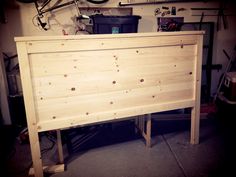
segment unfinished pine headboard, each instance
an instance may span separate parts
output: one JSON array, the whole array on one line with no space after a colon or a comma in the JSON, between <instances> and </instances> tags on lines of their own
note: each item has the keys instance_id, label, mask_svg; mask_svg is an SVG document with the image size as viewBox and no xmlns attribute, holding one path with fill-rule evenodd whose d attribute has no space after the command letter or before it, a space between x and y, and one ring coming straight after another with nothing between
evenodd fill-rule
<instances>
[{"instance_id":1,"label":"unfinished pine headboard","mask_svg":"<svg viewBox=\"0 0 236 177\"><path fill-rule=\"evenodd\" d=\"M170 32L148 33L124 34L69 36L22 37L14 38L17 44L17 48L28 124L34 167L37 176L42 176L39 147L38 132L107 121L157 112L185 108L192 108L191 125L191 143L194 144L198 143L199 135L199 116L200 96L203 31L192 32Z\"/></svg>"}]
</instances>

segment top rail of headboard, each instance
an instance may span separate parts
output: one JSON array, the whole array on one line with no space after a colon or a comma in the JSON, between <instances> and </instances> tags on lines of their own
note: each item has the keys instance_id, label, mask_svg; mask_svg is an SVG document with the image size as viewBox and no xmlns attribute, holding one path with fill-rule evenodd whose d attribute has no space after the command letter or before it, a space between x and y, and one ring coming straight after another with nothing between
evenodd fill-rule
<instances>
[{"instance_id":1,"label":"top rail of headboard","mask_svg":"<svg viewBox=\"0 0 236 177\"><path fill-rule=\"evenodd\" d=\"M111 36L110 34L97 34L93 35L73 35L57 36L34 36L16 37L14 38L16 42L18 42L23 41L21 42L28 41L33 41L48 40L46 41L53 40L70 40L87 39L88 37L89 36L90 39L96 39L110 38ZM204 34L204 31L182 31L180 32L156 32L138 33L134 33L133 32L132 37L146 37L151 36L149 37L156 36L164 36L189 35L199 35ZM124 33L122 34L114 34L112 35L113 37L118 38L130 37L130 33Z\"/></svg>"}]
</instances>

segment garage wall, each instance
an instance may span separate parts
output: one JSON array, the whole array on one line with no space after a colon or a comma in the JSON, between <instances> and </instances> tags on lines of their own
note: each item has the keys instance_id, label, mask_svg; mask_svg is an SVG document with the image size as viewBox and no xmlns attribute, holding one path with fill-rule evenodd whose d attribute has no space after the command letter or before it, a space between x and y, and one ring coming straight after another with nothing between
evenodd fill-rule
<instances>
[{"instance_id":1,"label":"garage wall","mask_svg":"<svg viewBox=\"0 0 236 177\"><path fill-rule=\"evenodd\" d=\"M62 30L69 34L74 34L76 29L73 19L76 14L76 9L72 6L58 10L52 13L48 13L45 18L49 20L50 26L50 30L44 31L36 26L34 18L36 11L33 4L14 3L10 3L5 9L5 15L8 22L0 25L0 44L3 52L12 55L16 53L16 49L14 39L12 39L16 36L51 35L63 35ZM133 6L133 14L142 16L142 18L139 22L139 32L152 32L156 31L157 27L157 22L156 17L154 14L155 9L159 7L166 6L171 7L175 5L176 9L181 8L185 8L186 10L181 12L177 12L177 16L184 17L185 22L199 22L201 17L199 16L193 16L190 8L195 7L219 7L218 2L204 3L199 2L197 3L179 3L171 4L151 5L147 5ZM227 63L227 60L223 54L222 49L224 49L228 52L230 56L233 56L233 49L236 42L236 16L228 16L227 18L229 29L225 30L223 29L217 32L215 30L214 42L213 63L223 64L223 69L220 71L213 71L212 88L212 93L215 93L219 79L219 78ZM118 3L121 1L111 0L107 3L99 5L95 5L88 3L84 2L82 6L85 7L118 7ZM207 16L203 18L203 22L217 22L217 16ZM236 10L236 4L230 4L227 11L232 12ZM122 2L132 1L133 2L142 2L145 0L123 0Z\"/></svg>"}]
</instances>

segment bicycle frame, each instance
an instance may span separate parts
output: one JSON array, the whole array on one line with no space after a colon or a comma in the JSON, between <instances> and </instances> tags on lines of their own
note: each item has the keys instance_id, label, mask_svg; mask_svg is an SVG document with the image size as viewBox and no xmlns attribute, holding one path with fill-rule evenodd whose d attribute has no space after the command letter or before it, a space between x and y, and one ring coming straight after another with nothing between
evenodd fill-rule
<instances>
[{"instance_id":1,"label":"bicycle frame","mask_svg":"<svg viewBox=\"0 0 236 177\"><path fill-rule=\"evenodd\" d=\"M41 17L42 18L44 13L51 12L54 10L67 6L74 4L76 7L76 8L78 15L78 19L84 18L84 16L80 14L80 12L78 6L78 2L81 0L72 0L68 2L56 5L53 6L46 9L44 8L53 0L47 0L40 6L37 0L27 0L28 4L29 3L33 2L34 3L38 14L37 15L37 19L41 27L45 30L47 30L48 29L44 27L47 25L47 24L41 21ZM98 4L104 3L110 0L86 0L91 3ZM20 0L18 1L26 2L26 0ZM88 18L87 16L86 18Z\"/></svg>"}]
</instances>

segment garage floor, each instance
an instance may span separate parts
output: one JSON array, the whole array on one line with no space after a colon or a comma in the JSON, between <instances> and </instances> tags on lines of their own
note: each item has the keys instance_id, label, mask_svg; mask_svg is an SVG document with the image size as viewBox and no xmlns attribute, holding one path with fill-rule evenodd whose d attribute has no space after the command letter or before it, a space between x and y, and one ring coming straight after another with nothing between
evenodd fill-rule
<instances>
[{"instance_id":1,"label":"garage floor","mask_svg":"<svg viewBox=\"0 0 236 177\"><path fill-rule=\"evenodd\" d=\"M58 177L205 177L230 176L236 172L230 167L234 166L228 161L234 160L235 154L234 148L230 141L234 141L232 134L231 124L221 120L223 118L218 118L209 115L201 117L200 140L200 145L189 145L190 127L190 121L188 117L183 119L178 118L170 120L166 119L153 119L152 126L152 148L145 147L144 141L141 136L134 134L134 122L129 120L110 124L104 124L93 127L87 127L80 129L67 130L62 132L64 145L63 145L65 156L66 171L64 172L45 176ZM29 144L21 144L16 139L15 145L6 165L8 176L20 177L27 176L28 168L32 165ZM53 145L53 133L50 135L41 134L41 140L44 164L52 164L58 161L56 149ZM153 116L158 118L158 115Z\"/></svg>"}]
</instances>

